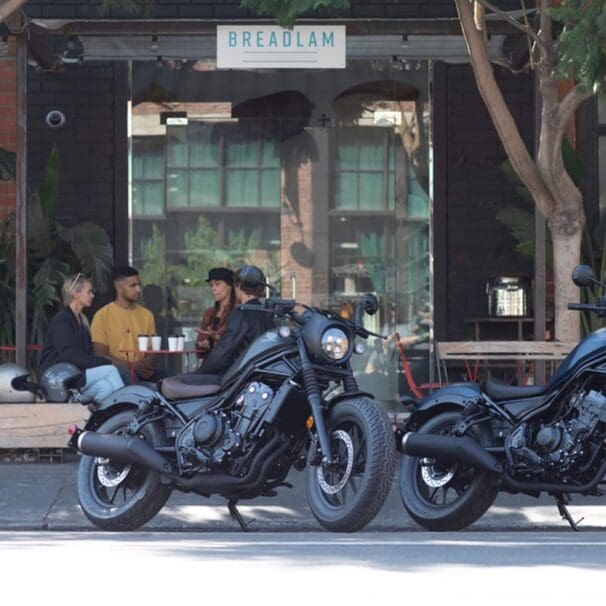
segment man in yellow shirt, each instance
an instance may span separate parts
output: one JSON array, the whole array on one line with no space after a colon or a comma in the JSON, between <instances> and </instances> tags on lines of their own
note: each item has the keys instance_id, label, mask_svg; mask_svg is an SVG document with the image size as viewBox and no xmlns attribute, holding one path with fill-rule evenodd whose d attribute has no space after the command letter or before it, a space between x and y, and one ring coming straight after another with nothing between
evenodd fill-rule
<instances>
[{"instance_id":1,"label":"man in yellow shirt","mask_svg":"<svg viewBox=\"0 0 606 606\"><path fill-rule=\"evenodd\" d=\"M138 350L138 335L155 335L155 322L152 313L138 303L141 295L141 286L138 271L130 266L119 266L114 268L113 278L116 295L115 300L97 311L93 318L91 326L91 334L94 350L96 355L109 357L118 368L125 382L130 382L128 359L136 361L134 367L135 373L140 379L148 381L158 380L166 374L154 368L152 357L137 353L126 354L123 350Z\"/></svg>"}]
</instances>

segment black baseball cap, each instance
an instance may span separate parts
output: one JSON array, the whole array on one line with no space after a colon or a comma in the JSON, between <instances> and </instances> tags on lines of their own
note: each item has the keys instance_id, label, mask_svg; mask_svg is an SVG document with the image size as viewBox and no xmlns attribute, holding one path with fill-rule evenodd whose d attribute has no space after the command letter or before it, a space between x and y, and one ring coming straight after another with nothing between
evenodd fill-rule
<instances>
[{"instance_id":1,"label":"black baseball cap","mask_svg":"<svg viewBox=\"0 0 606 606\"><path fill-rule=\"evenodd\" d=\"M214 280L218 280L223 281L230 285L233 285L234 279L234 275L233 271L227 268L223 267L217 267L209 270L208 278L206 280L207 284L208 283Z\"/></svg>"},{"instance_id":2,"label":"black baseball cap","mask_svg":"<svg viewBox=\"0 0 606 606\"><path fill-rule=\"evenodd\" d=\"M266 278L262 270L256 266L248 265L239 269L234 276L235 281L246 286L254 288L261 286L272 288L266 281Z\"/></svg>"}]
</instances>

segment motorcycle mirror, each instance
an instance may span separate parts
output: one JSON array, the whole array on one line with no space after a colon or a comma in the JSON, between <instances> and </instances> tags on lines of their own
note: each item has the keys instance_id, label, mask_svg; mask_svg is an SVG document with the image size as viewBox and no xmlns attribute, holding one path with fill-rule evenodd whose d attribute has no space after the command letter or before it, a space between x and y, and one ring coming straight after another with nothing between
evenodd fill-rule
<instances>
[{"instance_id":1,"label":"motorcycle mirror","mask_svg":"<svg viewBox=\"0 0 606 606\"><path fill-rule=\"evenodd\" d=\"M362 297L361 301L362 307L368 315L374 315L377 311L379 307L379 303L377 297L371 293L367 293Z\"/></svg>"},{"instance_id":2,"label":"motorcycle mirror","mask_svg":"<svg viewBox=\"0 0 606 606\"><path fill-rule=\"evenodd\" d=\"M586 287L593 283L603 286L597 279L591 267L587 265L577 265L573 270L572 275L572 279L575 285L579 287Z\"/></svg>"}]
</instances>

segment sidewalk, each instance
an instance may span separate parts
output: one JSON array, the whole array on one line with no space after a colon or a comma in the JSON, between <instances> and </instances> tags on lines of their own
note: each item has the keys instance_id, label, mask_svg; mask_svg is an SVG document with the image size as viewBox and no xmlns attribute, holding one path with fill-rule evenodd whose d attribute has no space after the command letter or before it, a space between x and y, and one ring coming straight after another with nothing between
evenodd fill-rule
<instances>
[{"instance_id":1,"label":"sidewalk","mask_svg":"<svg viewBox=\"0 0 606 606\"><path fill-rule=\"evenodd\" d=\"M66 463L28 464L0 464L0 530L85 530L93 528L79 508L76 493L77 455L70 455ZM245 519L255 518L254 528L260 531L321 531L306 503L303 473L293 472L289 478L294 485L293 489L282 488L276 498L262 498L252 501L242 501L240 510ZM208 499L194 495L174 492L160 513L143 528L146 530L240 532L239 525L229 517L224 499L216 497ZM569 526L560 519L552 498L535 499L521 496L500 495L490 511L469 529L498 531L513 530L535 531L549 529L565 531ZM396 475L393 488L383 508L367 529L377 531L403 530L416 531L421 529L406 514L401 503ZM574 518L586 517L581 527L606 530L606 499L575 497L570 511Z\"/></svg>"}]
</instances>

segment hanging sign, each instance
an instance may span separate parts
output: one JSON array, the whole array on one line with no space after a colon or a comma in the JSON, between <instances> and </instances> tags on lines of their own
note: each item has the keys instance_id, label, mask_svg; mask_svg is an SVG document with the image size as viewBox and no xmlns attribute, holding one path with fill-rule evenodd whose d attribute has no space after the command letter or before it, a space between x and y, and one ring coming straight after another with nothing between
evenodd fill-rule
<instances>
[{"instance_id":1,"label":"hanging sign","mask_svg":"<svg viewBox=\"0 0 606 606\"><path fill-rule=\"evenodd\" d=\"M311 25L297 26L290 30L274 26L259 26L253 25L241 26L219 25L217 29L217 68L282 68L289 69L330 68L346 68L346 42L345 25L326 26L315 26Z\"/></svg>"}]
</instances>

